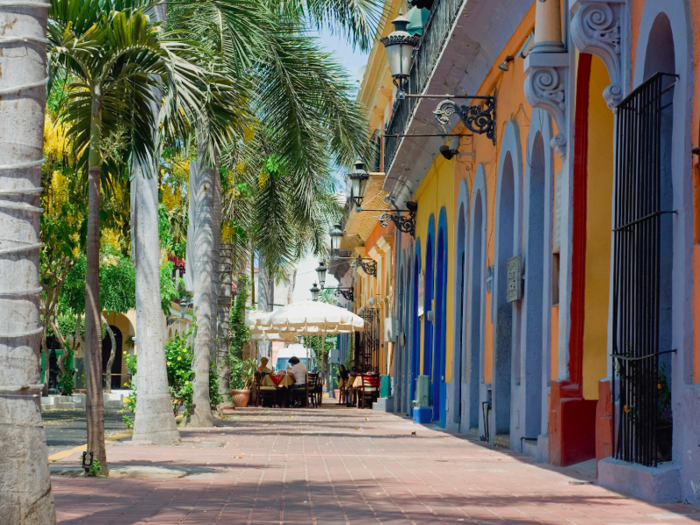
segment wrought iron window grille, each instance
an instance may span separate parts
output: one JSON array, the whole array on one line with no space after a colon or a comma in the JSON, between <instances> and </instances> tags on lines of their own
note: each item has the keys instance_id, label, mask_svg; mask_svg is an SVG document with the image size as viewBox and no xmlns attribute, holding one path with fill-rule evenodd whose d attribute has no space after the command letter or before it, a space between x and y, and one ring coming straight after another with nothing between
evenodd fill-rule
<instances>
[{"instance_id":1,"label":"wrought iron window grille","mask_svg":"<svg viewBox=\"0 0 700 525\"><path fill-rule=\"evenodd\" d=\"M676 350L659 351L661 328L662 216L676 212L661 210L662 176L662 149L664 142L662 111L673 103L663 97L674 87L675 82L667 85L665 80L676 75L657 73L645 81L617 106L618 114L615 133L617 139L613 252L612 365L615 376L611 382L613 404L613 456L617 459L653 467L667 455L663 441L669 422L661 407L663 400L661 395L663 370L658 357Z\"/></svg>"}]
</instances>

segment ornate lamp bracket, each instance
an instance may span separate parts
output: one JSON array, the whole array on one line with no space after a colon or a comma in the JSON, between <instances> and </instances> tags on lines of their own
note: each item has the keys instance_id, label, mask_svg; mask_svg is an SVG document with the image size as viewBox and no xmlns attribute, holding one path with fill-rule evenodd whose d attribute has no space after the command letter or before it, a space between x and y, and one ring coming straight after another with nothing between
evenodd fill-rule
<instances>
[{"instance_id":1,"label":"ornate lamp bracket","mask_svg":"<svg viewBox=\"0 0 700 525\"><path fill-rule=\"evenodd\" d=\"M384 227L387 226L390 220L394 223L397 229L404 233L408 233L415 238L416 215L416 211L409 211L409 215L405 216L400 214L393 214L390 212L386 212L381 215L378 222Z\"/></svg>"},{"instance_id":2,"label":"ornate lamp bracket","mask_svg":"<svg viewBox=\"0 0 700 525\"><path fill-rule=\"evenodd\" d=\"M351 265L354 268L360 268L369 276L377 277L377 265L376 261L371 260L365 261L359 255Z\"/></svg>"},{"instance_id":3,"label":"ornate lamp bracket","mask_svg":"<svg viewBox=\"0 0 700 525\"><path fill-rule=\"evenodd\" d=\"M567 142L566 102L569 61L569 53L530 53L525 60L524 66L526 75L524 90L527 101L534 108L540 108L548 112L556 122L558 133L550 142L551 147L562 157L566 156Z\"/></svg>"},{"instance_id":4,"label":"ornate lamp bracket","mask_svg":"<svg viewBox=\"0 0 700 525\"><path fill-rule=\"evenodd\" d=\"M573 43L580 52L594 55L600 58L606 66L611 82L602 93L608 107L614 111L616 107L623 99L622 80L621 41L621 26L622 12L627 4L627 0L576 0L571 7L571 35Z\"/></svg>"},{"instance_id":5,"label":"ornate lamp bracket","mask_svg":"<svg viewBox=\"0 0 700 525\"><path fill-rule=\"evenodd\" d=\"M445 100L441 101L433 112L436 116L437 120L444 126L449 125L449 118L452 114L457 113L464 125L471 131L478 134L484 134L496 144L496 129L495 114L496 100L495 96L487 96L483 97L474 97L484 101L482 104L474 105L458 105L452 100Z\"/></svg>"},{"instance_id":6,"label":"ornate lamp bracket","mask_svg":"<svg viewBox=\"0 0 700 525\"><path fill-rule=\"evenodd\" d=\"M347 301L354 302L354 290L351 288L346 289L336 288L335 293L336 296L338 297L343 296Z\"/></svg>"}]
</instances>

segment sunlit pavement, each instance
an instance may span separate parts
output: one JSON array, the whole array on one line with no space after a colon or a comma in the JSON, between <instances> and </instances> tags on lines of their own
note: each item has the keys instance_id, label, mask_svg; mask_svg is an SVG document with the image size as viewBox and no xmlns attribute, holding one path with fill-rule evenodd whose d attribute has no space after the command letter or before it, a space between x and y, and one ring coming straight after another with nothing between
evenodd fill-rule
<instances>
[{"instance_id":1,"label":"sunlit pavement","mask_svg":"<svg viewBox=\"0 0 700 525\"><path fill-rule=\"evenodd\" d=\"M349 524L537 524L657 524L678 525L700 522L700 508L681 504L654 505L618 494L589 483L592 479L573 471L535 463L528 457L413 423L397 416L370 411L327 405L320 409L241 409L217 422L217 428L182 430L183 445L174 448L109 443L107 450L112 472L136 477L122 479L53 476L53 487L59 523L104 524ZM56 469L75 467L79 462L79 453L53 465Z\"/></svg>"}]
</instances>

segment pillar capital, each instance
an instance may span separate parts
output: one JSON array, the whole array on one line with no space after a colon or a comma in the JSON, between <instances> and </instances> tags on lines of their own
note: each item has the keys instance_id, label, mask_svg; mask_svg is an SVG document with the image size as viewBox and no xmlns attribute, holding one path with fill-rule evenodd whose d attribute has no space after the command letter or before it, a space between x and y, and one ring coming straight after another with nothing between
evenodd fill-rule
<instances>
[{"instance_id":1,"label":"pillar capital","mask_svg":"<svg viewBox=\"0 0 700 525\"><path fill-rule=\"evenodd\" d=\"M621 13L627 4L626 0L576 0L571 7L571 37L574 44L580 52L595 55L603 61L607 69L611 83L604 91L603 96L609 108L614 109L623 99L621 53Z\"/></svg>"}]
</instances>

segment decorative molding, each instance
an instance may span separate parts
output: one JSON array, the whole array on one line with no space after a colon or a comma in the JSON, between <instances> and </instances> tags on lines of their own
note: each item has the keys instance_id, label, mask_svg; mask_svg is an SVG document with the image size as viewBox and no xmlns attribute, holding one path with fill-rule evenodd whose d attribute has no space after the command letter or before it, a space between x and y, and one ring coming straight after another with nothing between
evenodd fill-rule
<instances>
[{"instance_id":1,"label":"decorative molding","mask_svg":"<svg viewBox=\"0 0 700 525\"><path fill-rule=\"evenodd\" d=\"M548 112L555 121L558 133L549 143L561 158L566 155L567 143L567 121L566 117L567 103L567 83L569 63L569 53L530 53L525 60L524 66L526 77L524 88L525 96L529 104L534 108L540 108Z\"/></svg>"},{"instance_id":2,"label":"decorative molding","mask_svg":"<svg viewBox=\"0 0 700 525\"><path fill-rule=\"evenodd\" d=\"M621 44L621 13L628 0L576 0L571 7L571 37L574 44L580 52L594 55L600 58L606 66L611 83L604 91L603 96L609 108L613 110L623 100L622 77Z\"/></svg>"}]
</instances>

